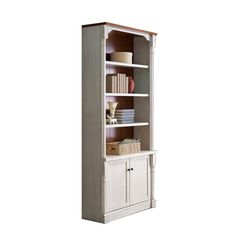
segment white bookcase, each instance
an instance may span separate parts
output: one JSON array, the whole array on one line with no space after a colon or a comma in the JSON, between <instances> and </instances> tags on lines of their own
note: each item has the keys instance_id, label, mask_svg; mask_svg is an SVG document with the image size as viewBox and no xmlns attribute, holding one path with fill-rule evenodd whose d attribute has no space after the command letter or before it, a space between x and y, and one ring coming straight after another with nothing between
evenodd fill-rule
<instances>
[{"instance_id":1,"label":"white bookcase","mask_svg":"<svg viewBox=\"0 0 236 236\"><path fill-rule=\"evenodd\" d=\"M155 41L156 33L151 32L105 22L101 23L82 26L82 218L98 222L104 223L147 209L155 207L156 202L154 196L154 181L155 151L153 151L153 64ZM106 93L106 74L123 73L134 78L135 82L135 86L134 93ZM118 102L117 109L135 109L135 123L106 125L106 112L108 101L114 101ZM122 140L125 138L138 138L141 142L141 152L128 155L106 155L106 143L109 142ZM109 53L116 51L125 51L133 53L133 64L109 61Z\"/></svg>"}]
</instances>

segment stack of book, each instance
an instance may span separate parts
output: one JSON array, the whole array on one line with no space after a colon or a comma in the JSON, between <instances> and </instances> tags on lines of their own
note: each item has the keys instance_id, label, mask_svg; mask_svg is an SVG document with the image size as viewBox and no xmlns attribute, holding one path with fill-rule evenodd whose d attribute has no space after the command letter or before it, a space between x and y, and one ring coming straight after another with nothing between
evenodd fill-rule
<instances>
[{"instance_id":1,"label":"stack of book","mask_svg":"<svg viewBox=\"0 0 236 236\"><path fill-rule=\"evenodd\" d=\"M135 113L134 109L119 109L118 111L118 108L115 112L115 118L117 119L118 123L123 124L130 123L134 123L134 117Z\"/></svg>"},{"instance_id":2,"label":"stack of book","mask_svg":"<svg viewBox=\"0 0 236 236\"><path fill-rule=\"evenodd\" d=\"M129 80L126 74L116 73L118 74L107 74L106 79L106 92L109 93L128 93Z\"/></svg>"}]
</instances>

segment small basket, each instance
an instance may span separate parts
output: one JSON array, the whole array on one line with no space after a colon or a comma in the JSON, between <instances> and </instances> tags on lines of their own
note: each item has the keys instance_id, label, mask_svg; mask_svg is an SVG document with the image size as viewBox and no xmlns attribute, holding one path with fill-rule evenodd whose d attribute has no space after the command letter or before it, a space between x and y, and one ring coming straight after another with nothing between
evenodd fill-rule
<instances>
[{"instance_id":1,"label":"small basket","mask_svg":"<svg viewBox=\"0 0 236 236\"><path fill-rule=\"evenodd\" d=\"M106 154L113 155L121 155L135 153L140 152L140 143L138 140L137 142L131 143L114 142L108 143L106 145Z\"/></svg>"}]
</instances>

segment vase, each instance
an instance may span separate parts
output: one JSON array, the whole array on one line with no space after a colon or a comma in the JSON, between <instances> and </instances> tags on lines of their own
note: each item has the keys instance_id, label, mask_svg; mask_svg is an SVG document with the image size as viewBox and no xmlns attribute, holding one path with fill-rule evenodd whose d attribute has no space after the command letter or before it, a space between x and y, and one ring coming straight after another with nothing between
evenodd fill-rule
<instances>
[{"instance_id":1,"label":"vase","mask_svg":"<svg viewBox=\"0 0 236 236\"><path fill-rule=\"evenodd\" d=\"M134 87L135 83L134 85L134 79L131 77L129 77L129 91L127 92L132 93L134 92Z\"/></svg>"}]
</instances>

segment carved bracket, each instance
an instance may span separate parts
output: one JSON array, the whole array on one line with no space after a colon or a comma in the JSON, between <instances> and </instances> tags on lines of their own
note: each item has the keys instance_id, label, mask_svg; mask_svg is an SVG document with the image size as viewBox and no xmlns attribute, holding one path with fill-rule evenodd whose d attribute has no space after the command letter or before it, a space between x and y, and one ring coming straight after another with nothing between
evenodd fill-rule
<instances>
[{"instance_id":1,"label":"carved bracket","mask_svg":"<svg viewBox=\"0 0 236 236\"><path fill-rule=\"evenodd\" d=\"M143 34L138 32L134 30L131 31L122 29L117 27L116 29L116 27L104 26L105 32L106 30L105 35L105 39L107 39L110 32L112 32L114 30L126 33L130 33L142 36L148 41L150 40L150 35L148 34L143 33Z\"/></svg>"}]
</instances>

